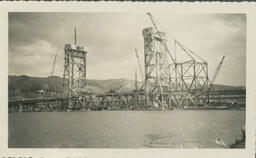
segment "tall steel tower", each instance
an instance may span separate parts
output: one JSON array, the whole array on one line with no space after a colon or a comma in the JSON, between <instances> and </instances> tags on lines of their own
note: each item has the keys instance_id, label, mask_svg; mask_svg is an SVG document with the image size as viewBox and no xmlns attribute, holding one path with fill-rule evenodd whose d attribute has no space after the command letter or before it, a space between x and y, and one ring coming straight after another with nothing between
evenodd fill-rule
<instances>
[{"instance_id":1,"label":"tall steel tower","mask_svg":"<svg viewBox=\"0 0 256 158\"><path fill-rule=\"evenodd\" d=\"M75 44L66 44L64 50L65 56L64 61L64 65L63 84L63 93L67 98L68 103L66 108L68 109L72 109L72 97L76 96L77 94L76 92L80 91L85 87L86 83L86 57L87 51L85 47L80 46L76 44L76 27L75 30Z\"/></svg>"},{"instance_id":2,"label":"tall steel tower","mask_svg":"<svg viewBox=\"0 0 256 158\"><path fill-rule=\"evenodd\" d=\"M175 46L173 47L175 48L174 52L170 52L167 45L167 40L166 33L160 30L157 24L149 12L148 14L154 27L150 27L143 29L144 45L145 80L145 84L144 89L146 94L145 99L146 105L152 106L150 105L156 106L155 105L159 108L172 105L181 106L195 104L202 104L200 101L208 96L205 96L207 90L209 89L210 81L208 77L208 63L202 58L192 51L187 48L179 42L173 37ZM186 53L184 54L190 58L186 61L178 61L176 57L176 48L182 51L179 53Z\"/></svg>"},{"instance_id":3,"label":"tall steel tower","mask_svg":"<svg viewBox=\"0 0 256 158\"><path fill-rule=\"evenodd\" d=\"M144 44L144 48L145 78L145 82L146 104L149 105L155 105L163 107L167 103L168 99L169 75L169 65L170 61L168 61L168 60L170 56L173 61L172 55L171 57L170 54L166 44L167 40L165 33L159 30L154 20L150 13L148 13L149 16L154 26L154 28L150 27L143 30Z\"/></svg>"},{"instance_id":4,"label":"tall steel tower","mask_svg":"<svg viewBox=\"0 0 256 158\"><path fill-rule=\"evenodd\" d=\"M154 104L163 106L164 102L166 101L164 95L168 92L169 80L169 68L168 55L168 51L166 45L166 39L163 33L164 32L157 32L151 27L150 27L143 30L144 42L144 55L145 55L144 59L145 65L145 80L146 104L149 105Z\"/></svg>"}]
</instances>

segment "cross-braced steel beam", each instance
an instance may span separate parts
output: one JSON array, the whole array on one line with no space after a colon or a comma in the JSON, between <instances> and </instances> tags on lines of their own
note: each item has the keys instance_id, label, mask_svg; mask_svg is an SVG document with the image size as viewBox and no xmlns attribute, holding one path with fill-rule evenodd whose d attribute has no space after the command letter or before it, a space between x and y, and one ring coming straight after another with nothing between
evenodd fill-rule
<instances>
[{"instance_id":1,"label":"cross-braced steel beam","mask_svg":"<svg viewBox=\"0 0 256 158\"><path fill-rule=\"evenodd\" d=\"M204 96L209 88L211 84L208 75L208 64L205 60L173 38L174 44L174 49L172 53L169 50L167 44L167 38L165 32L160 31L150 13L148 13L153 24L154 28L152 27L147 28L143 29L144 45L145 78L144 91L145 89L145 101L147 106L168 107L172 105L181 106L195 104L203 104L202 99L203 97L204 101L208 96ZM185 61L179 61L176 57L177 52L176 51L178 47L182 52L190 59Z\"/></svg>"},{"instance_id":2,"label":"cross-braced steel beam","mask_svg":"<svg viewBox=\"0 0 256 158\"><path fill-rule=\"evenodd\" d=\"M77 91L80 91L85 87L86 83L86 57L87 51L82 47L76 45L70 44L66 44L65 47L64 51L65 51L64 65L63 84L63 93L67 98L68 104L67 102L67 107L63 107L65 108L72 109L72 97L75 96Z\"/></svg>"}]
</instances>

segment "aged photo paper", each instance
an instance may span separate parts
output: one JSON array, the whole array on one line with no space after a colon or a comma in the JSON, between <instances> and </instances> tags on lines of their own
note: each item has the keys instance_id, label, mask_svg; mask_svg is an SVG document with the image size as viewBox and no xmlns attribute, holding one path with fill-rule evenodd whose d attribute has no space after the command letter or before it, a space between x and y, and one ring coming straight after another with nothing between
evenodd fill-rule
<instances>
[{"instance_id":1,"label":"aged photo paper","mask_svg":"<svg viewBox=\"0 0 256 158\"><path fill-rule=\"evenodd\" d=\"M1 119L0 144L0 157L98 157L102 158L123 157L150 157L154 158L171 157L175 158L184 157L238 157L255 158L255 99L256 87L255 83L256 35L256 4L247 2L239 3L215 3L199 2L193 3L127 2L4 2L0 4L1 15L0 29L1 35L1 95L2 106L0 112Z\"/></svg>"}]
</instances>

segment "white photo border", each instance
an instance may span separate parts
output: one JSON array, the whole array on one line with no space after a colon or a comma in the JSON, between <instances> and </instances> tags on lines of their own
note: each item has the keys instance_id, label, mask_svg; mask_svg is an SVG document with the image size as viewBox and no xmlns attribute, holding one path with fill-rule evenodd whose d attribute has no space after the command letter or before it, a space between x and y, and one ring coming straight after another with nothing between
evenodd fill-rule
<instances>
[{"instance_id":1,"label":"white photo border","mask_svg":"<svg viewBox=\"0 0 256 158\"><path fill-rule=\"evenodd\" d=\"M197 158L230 158L250 158L255 156L255 116L256 72L256 2L243 2L239 3L235 2L168 2L79 2L73 1L71 2L0 2L0 33L1 37L0 48L0 70L1 74L0 81L0 98L1 102L0 115L0 157L41 157L45 158L52 157L71 158L75 157L98 158L126 158L130 157L137 158L186 158L190 157ZM172 13L243 13L247 15L246 51L246 149L86 149L44 148L26 148L22 149L8 148L8 12L128 12L141 13L152 12L160 12L158 11Z\"/></svg>"}]
</instances>

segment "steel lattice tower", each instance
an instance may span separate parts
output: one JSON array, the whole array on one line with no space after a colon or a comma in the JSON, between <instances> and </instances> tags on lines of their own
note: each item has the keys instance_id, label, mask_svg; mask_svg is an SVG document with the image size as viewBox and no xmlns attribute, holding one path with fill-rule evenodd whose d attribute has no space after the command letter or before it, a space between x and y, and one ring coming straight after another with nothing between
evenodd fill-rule
<instances>
[{"instance_id":1,"label":"steel lattice tower","mask_svg":"<svg viewBox=\"0 0 256 158\"><path fill-rule=\"evenodd\" d=\"M151 20L154 27L150 27L143 29L144 45L145 80L144 86L145 94L145 101L146 105L153 106L156 104L162 107L173 105L180 106L195 104L203 104L201 101L208 97L205 95L210 87L211 83L208 77L208 63L202 58L196 54L192 51L186 48L173 37L175 48L174 52L170 52L167 46L167 38L165 32L159 30L158 26L153 18L149 12L148 14ZM190 59L186 61L178 61L176 57L176 48L179 47L182 51L182 53L185 53Z\"/></svg>"},{"instance_id":2,"label":"steel lattice tower","mask_svg":"<svg viewBox=\"0 0 256 158\"><path fill-rule=\"evenodd\" d=\"M151 106L152 105L157 104L163 106L164 103L166 103L167 99L166 95L168 91L169 83L169 67L168 54L168 50L166 46L166 41L167 41L164 33L159 31L156 31L151 27L143 29L144 45L144 50L145 76L145 80L146 104Z\"/></svg>"},{"instance_id":3,"label":"steel lattice tower","mask_svg":"<svg viewBox=\"0 0 256 158\"><path fill-rule=\"evenodd\" d=\"M86 83L86 58L87 50L83 47L76 45L76 32L75 34L75 44L67 44L65 45L64 54L65 52L64 65L63 84L63 92L67 98L68 102L68 106L67 107L68 109L72 109L72 102L71 98L77 95L76 91L77 92L80 91L85 87Z\"/></svg>"}]
</instances>

